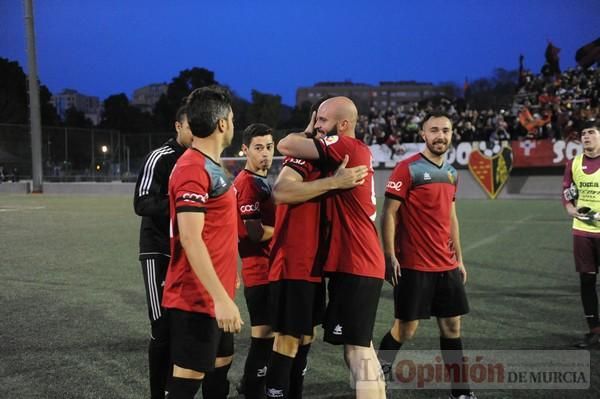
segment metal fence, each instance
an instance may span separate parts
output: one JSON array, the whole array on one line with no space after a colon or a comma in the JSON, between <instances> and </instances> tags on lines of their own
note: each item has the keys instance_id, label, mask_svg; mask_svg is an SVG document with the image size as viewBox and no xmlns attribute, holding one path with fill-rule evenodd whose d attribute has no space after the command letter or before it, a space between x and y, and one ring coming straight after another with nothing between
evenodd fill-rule
<instances>
[{"instance_id":1,"label":"metal fence","mask_svg":"<svg viewBox=\"0 0 600 399\"><path fill-rule=\"evenodd\" d=\"M126 134L122 135L121 177L122 181L135 181L139 170L142 166L143 161L146 155L175 135L175 132L164 132L166 133L132 134Z\"/></svg>"},{"instance_id":2,"label":"metal fence","mask_svg":"<svg viewBox=\"0 0 600 399\"><path fill-rule=\"evenodd\" d=\"M42 156L43 180L51 182L106 181L135 181L146 155L160 146L170 138L175 136L175 132L159 132L139 134L124 133L114 130L90 128L79 128L46 126L42 128ZM32 172L30 125L0 124L0 180L20 180L31 179ZM241 132L236 132L236 142L224 152L223 156L236 157L240 149L241 141ZM274 136L278 139L286 135L289 130L277 130ZM237 162L231 165L234 171L238 166Z\"/></svg>"},{"instance_id":3,"label":"metal fence","mask_svg":"<svg viewBox=\"0 0 600 399\"><path fill-rule=\"evenodd\" d=\"M53 127L42 127L42 156L43 180L53 182L104 181L122 180L131 182L136 180L138 172L146 155L160 146L170 138L175 136L175 132L159 132L139 134L124 133L114 130L89 128ZM29 125L0 124L0 180L16 180L31 179L32 164L31 157L31 138ZM240 149L241 141L241 132L236 132L236 142L224 152L223 156L236 157ZM288 130L278 130L275 134L277 139L286 135Z\"/></svg>"},{"instance_id":4,"label":"metal fence","mask_svg":"<svg viewBox=\"0 0 600 399\"><path fill-rule=\"evenodd\" d=\"M42 151L43 173L45 181L91 181L134 180L145 155L153 149L159 146L175 133L170 132L146 134L123 134L115 130L60 127L42 127ZM30 179L32 170L31 151L31 138L29 125L0 124L0 179L11 180Z\"/></svg>"}]
</instances>

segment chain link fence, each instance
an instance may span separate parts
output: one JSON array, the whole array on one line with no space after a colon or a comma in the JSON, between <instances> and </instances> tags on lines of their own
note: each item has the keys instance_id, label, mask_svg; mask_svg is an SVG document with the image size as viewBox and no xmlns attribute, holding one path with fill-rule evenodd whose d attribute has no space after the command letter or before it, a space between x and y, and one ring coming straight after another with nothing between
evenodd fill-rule
<instances>
[{"instance_id":1,"label":"chain link fence","mask_svg":"<svg viewBox=\"0 0 600 399\"><path fill-rule=\"evenodd\" d=\"M98 181L111 181L115 180L134 181L140 166L146 154L173 136L171 132L146 134L122 134L118 131L92 128L42 127L42 163L44 181L59 182ZM29 125L0 124L0 181L15 181L32 178L31 138Z\"/></svg>"},{"instance_id":2,"label":"chain link fence","mask_svg":"<svg viewBox=\"0 0 600 399\"><path fill-rule=\"evenodd\" d=\"M54 127L42 127L42 156L43 180L50 182L117 181L135 182L140 168L146 155L160 146L170 138L175 136L175 132L161 132L138 134L122 133L115 130L88 128ZM32 173L30 125L0 124L0 181L14 181L31 179ZM243 160L233 160L240 155L241 131L237 131L234 142L223 154L228 163L232 162L232 170L243 166ZM274 135L277 140L286 135L289 130L277 130ZM275 165L281 162L277 160Z\"/></svg>"}]
</instances>

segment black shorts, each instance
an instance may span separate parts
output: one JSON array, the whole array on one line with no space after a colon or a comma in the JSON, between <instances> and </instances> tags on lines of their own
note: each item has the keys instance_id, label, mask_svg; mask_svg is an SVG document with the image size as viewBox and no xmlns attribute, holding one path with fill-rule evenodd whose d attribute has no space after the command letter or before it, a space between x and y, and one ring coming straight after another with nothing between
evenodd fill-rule
<instances>
[{"instance_id":1,"label":"black shorts","mask_svg":"<svg viewBox=\"0 0 600 399\"><path fill-rule=\"evenodd\" d=\"M282 280L269 283L269 300L270 320L273 331L284 335L288 335L297 337L304 336L312 336L314 327L322 323L325 306L325 287L324 282L317 283L300 280Z\"/></svg>"},{"instance_id":2,"label":"black shorts","mask_svg":"<svg viewBox=\"0 0 600 399\"><path fill-rule=\"evenodd\" d=\"M324 331L324 341L336 345L352 345L369 347L371 343L378 304L383 283L383 279L360 276L344 273L330 273L328 286L329 300L323 325Z\"/></svg>"},{"instance_id":3,"label":"black shorts","mask_svg":"<svg viewBox=\"0 0 600 399\"><path fill-rule=\"evenodd\" d=\"M168 309L167 315L169 322L171 340L170 345L172 360L173 364L183 368L204 372L212 371L215 367L215 361L217 357L225 357L232 356L234 351L234 341L232 333L226 333L218 327L216 319L204 313L189 312L176 309Z\"/></svg>"},{"instance_id":4,"label":"black shorts","mask_svg":"<svg viewBox=\"0 0 600 399\"><path fill-rule=\"evenodd\" d=\"M426 272L405 268L401 269L401 275L398 283L394 289L395 318L404 321L411 321L421 319L427 319L432 316L443 318L458 316L469 312L469 307L465 289L460 271L458 267L449 271L441 272Z\"/></svg>"},{"instance_id":5,"label":"black shorts","mask_svg":"<svg viewBox=\"0 0 600 399\"><path fill-rule=\"evenodd\" d=\"M600 262L600 238L586 237L573 235L573 248L576 271L580 273L597 273Z\"/></svg>"},{"instance_id":6,"label":"black shorts","mask_svg":"<svg viewBox=\"0 0 600 399\"><path fill-rule=\"evenodd\" d=\"M251 326L270 325L269 302L269 284L264 284L251 287L244 287L244 295L246 300L248 311L250 316Z\"/></svg>"},{"instance_id":7,"label":"black shorts","mask_svg":"<svg viewBox=\"0 0 600 399\"><path fill-rule=\"evenodd\" d=\"M163 288L167 270L170 260L168 256L159 254L152 256L146 256L142 259L140 259L143 275L145 287L148 310L148 315L151 322L158 320L162 315L164 311L161 305L163 294Z\"/></svg>"}]
</instances>

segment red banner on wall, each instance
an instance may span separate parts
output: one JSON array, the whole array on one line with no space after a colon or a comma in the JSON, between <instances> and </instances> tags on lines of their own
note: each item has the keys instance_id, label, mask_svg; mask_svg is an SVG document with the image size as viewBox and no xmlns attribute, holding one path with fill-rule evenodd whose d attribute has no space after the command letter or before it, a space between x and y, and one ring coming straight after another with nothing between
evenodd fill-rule
<instances>
[{"instance_id":1,"label":"red banner on wall","mask_svg":"<svg viewBox=\"0 0 600 399\"><path fill-rule=\"evenodd\" d=\"M511 142L514 158L513 168L528 167L548 167L564 165L568 160L572 160L576 155L582 152L582 147L581 143L573 142L558 141L552 142L552 140L525 140L521 141L515 141Z\"/></svg>"},{"instance_id":2,"label":"red banner on wall","mask_svg":"<svg viewBox=\"0 0 600 399\"><path fill-rule=\"evenodd\" d=\"M447 161L455 167L460 169L467 167L470 154L475 151L480 151L485 157L493 157L500 153L503 147L511 147L513 155L513 168L550 167L562 166L569 160L571 160L583 150L581 143L572 141L566 142L562 140L553 142L551 139L538 140L506 141L500 143L476 142L461 142L452 147L447 153ZM400 161L409 157L423 150L424 143L408 143L403 145L403 154L390 158L389 151L385 145L374 145L370 147L376 164L383 164L387 167L392 168ZM380 147L385 147L387 152L382 151Z\"/></svg>"}]
</instances>

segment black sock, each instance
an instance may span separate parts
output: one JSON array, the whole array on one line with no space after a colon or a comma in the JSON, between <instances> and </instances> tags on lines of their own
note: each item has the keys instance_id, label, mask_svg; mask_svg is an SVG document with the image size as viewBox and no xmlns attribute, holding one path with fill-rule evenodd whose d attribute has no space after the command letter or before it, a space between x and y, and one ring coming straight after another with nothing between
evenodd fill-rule
<instances>
[{"instance_id":1,"label":"black sock","mask_svg":"<svg viewBox=\"0 0 600 399\"><path fill-rule=\"evenodd\" d=\"M589 329L591 330L600 326L598 311L598 300L596 286L597 275L589 273L580 273L580 284L581 298L585 316Z\"/></svg>"},{"instance_id":2,"label":"black sock","mask_svg":"<svg viewBox=\"0 0 600 399\"><path fill-rule=\"evenodd\" d=\"M169 378L167 389L169 393L167 398L171 399L193 399L202 384L203 380L197 379L180 378L176 377Z\"/></svg>"},{"instance_id":3,"label":"black sock","mask_svg":"<svg viewBox=\"0 0 600 399\"><path fill-rule=\"evenodd\" d=\"M148 352L149 358L149 368L150 388L151 398L156 399L160 398L164 399L167 381L168 376L171 374L171 368L169 350L169 342L161 341L151 338L149 344Z\"/></svg>"},{"instance_id":4,"label":"black sock","mask_svg":"<svg viewBox=\"0 0 600 399\"><path fill-rule=\"evenodd\" d=\"M390 368L396 356L397 352L401 347L402 343L395 340L395 339L389 331L382 339L379 346L378 355L382 368L386 366Z\"/></svg>"},{"instance_id":5,"label":"black sock","mask_svg":"<svg viewBox=\"0 0 600 399\"><path fill-rule=\"evenodd\" d=\"M446 369L450 375L451 387L451 392L453 396L457 397L461 395L469 395L470 391L469 384L461 381L469 376L461 376L463 361L463 355L462 338L448 338L440 337L440 346Z\"/></svg>"},{"instance_id":6,"label":"black sock","mask_svg":"<svg viewBox=\"0 0 600 399\"><path fill-rule=\"evenodd\" d=\"M267 366L272 350L274 338L258 338L252 337L250 346L246 360L243 379L244 383L244 394L247 399L263 398L265 390L265 378L267 370Z\"/></svg>"},{"instance_id":7,"label":"black sock","mask_svg":"<svg viewBox=\"0 0 600 399\"><path fill-rule=\"evenodd\" d=\"M203 399L226 399L229 393L229 382L227 378L227 375L232 363L216 368L212 372L206 373L202 387L202 391Z\"/></svg>"},{"instance_id":8,"label":"black sock","mask_svg":"<svg viewBox=\"0 0 600 399\"><path fill-rule=\"evenodd\" d=\"M172 368L170 356L170 349L168 321L164 315L151 322L151 329L152 333L148 349L149 369L150 389L151 399L164 399L168 377L172 374Z\"/></svg>"},{"instance_id":9,"label":"black sock","mask_svg":"<svg viewBox=\"0 0 600 399\"><path fill-rule=\"evenodd\" d=\"M311 344L299 346L298 351L294 359L292 364L292 368L290 374L289 397L291 399L302 399L304 377L306 372L308 368L308 364L307 357L310 350Z\"/></svg>"},{"instance_id":10,"label":"black sock","mask_svg":"<svg viewBox=\"0 0 600 399\"><path fill-rule=\"evenodd\" d=\"M266 382L266 394L267 398L278 398L287 399L289 396L290 375L294 358L283 355L273 351L270 356L270 360L267 371Z\"/></svg>"}]
</instances>

